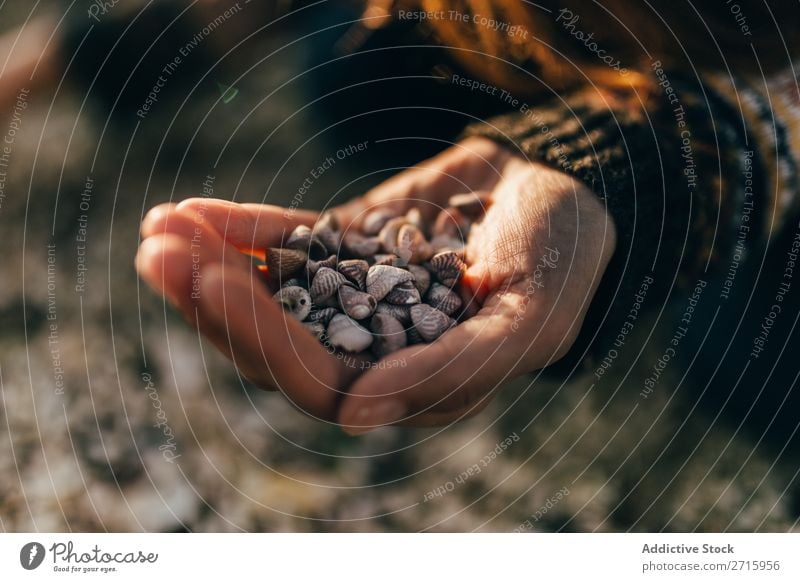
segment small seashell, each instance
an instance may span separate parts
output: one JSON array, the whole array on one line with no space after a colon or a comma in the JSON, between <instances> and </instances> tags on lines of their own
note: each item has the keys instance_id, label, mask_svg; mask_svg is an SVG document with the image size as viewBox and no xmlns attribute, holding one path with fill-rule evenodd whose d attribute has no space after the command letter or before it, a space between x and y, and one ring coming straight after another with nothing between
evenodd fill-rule
<instances>
[{"instance_id":1,"label":"small seashell","mask_svg":"<svg viewBox=\"0 0 800 582\"><path fill-rule=\"evenodd\" d=\"M338 271L354 284L362 291L366 290L366 279L369 268L369 265L366 260L352 259L350 260L344 260L338 263Z\"/></svg>"},{"instance_id":2,"label":"small seashell","mask_svg":"<svg viewBox=\"0 0 800 582\"><path fill-rule=\"evenodd\" d=\"M490 192L481 191L477 192L472 192L454 195L449 198L448 205L458 210L465 216L473 220L482 216L491 204L492 198Z\"/></svg>"},{"instance_id":3,"label":"small seashell","mask_svg":"<svg viewBox=\"0 0 800 582\"><path fill-rule=\"evenodd\" d=\"M399 231L402 226L409 223L404 217L397 217L389 220L382 228L378 236L381 245L385 252L396 254L395 249L397 245Z\"/></svg>"},{"instance_id":4,"label":"small seashell","mask_svg":"<svg viewBox=\"0 0 800 582\"><path fill-rule=\"evenodd\" d=\"M315 306L307 316L306 321L312 323L319 323L327 325L334 316L339 313L339 309L332 307L315 308Z\"/></svg>"},{"instance_id":5,"label":"small seashell","mask_svg":"<svg viewBox=\"0 0 800 582\"><path fill-rule=\"evenodd\" d=\"M306 286L305 280L296 277L287 280L281 284L281 288L296 286L305 288Z\"/></svg>"},{"instance_id":6,"label":"small seashell","mask_svg":"<svg viewBox=\"0 0 800 582\"><path fill-rule=\"evenodd\" d=\"M292 314L297 320L302 321L309 315L312 305L310 294L303 288L298 286L282 287L274 296L274 300L280 304L284 310Z\"/></svg>"},{"instance_id":7,"label":"small seashell","mask_svg":"<svg viewBox=\"0 0 800 582\"><path fill-rule=\"evenodd\" d=\"M368 236L373 236L377 235L388 221L398 216L397 212L385 206L371 211L367 213L362 223L361 231Z\"/></svg>"},{"instance_id":8,"label":"small seashell","mask_svg":"<svg viewBox=\"0 0 800 582\"><path fill-rule=\"evenodd\" d=\"M328 325L327 331L327 335L331 344L336 347L348 352L358 353L368 348L371 344L373 340L371 333L348 316L342 314L338 314L333 317Z\"/></svg>"},{"instance_id":9,"label":"small seashell","mask_svg":"<svg viewBox=\"0 0 800 582\"><path fill-rule=\"evenodd\" d=\"M334 232L339 232L341 229L338 220L332 211L327 211L323 213L315 224L312 230L323 229L328 229Z\"/></svg>"},{"instance_id":10,"label":"small seashell","mask_svg":"<svg viewBox=\"0 0 800 582\"><path fill-rule=\"evenodd\" d=\"M449 288L439 283L433 283L426 297L426 303L449 316L451 316L462 307L462 301L458 294L454 292Z\"/></svg>"},{"instance_id":11,"label":"small seashell","mask_svg":"<svg viewBox=\"0 0 800 582\"><path fill-rule=\"evenodd\" d=\"M411 316L414 327L425 342L429 343L435 340L457 323L444 313L426 304L418 304L410 308Z\"/></svg>"},{"instance_id":12,"label":"small seashell","mask_svg":"<svg viewBox=\"0 0 800 582\"><path fill-rule=\"evenodd\" d=\"M397 238L397 246L394 252L397 255L408 263L417 263L429 259L432 255L430 246L419 228L409 222L400 227Z\"/></svg>"},{"instance_id":13,"label":"small seashell","mask_svg":"<svg viewBox=\"0 0 800 582\"><path fill-rule=\"evenodd\" d=\"M374 264L378 265L399 266L402 262L397 255L391 254L376 254Z\"/></svg>"},{"instance_id":14,"label":"small seashell","mask_svg":"<svg viewBox=\"0 0 800 582\"><path fill-rule=\"evenodd\" d=\"M410 306L396 305L384 302L379 302L375 310L375 314L384 314L389 315L401 322L402 324L407 325L411 323L410 310Z\"/></svg>"},{"instance_id":15,"label":"small seashell","mask_svg":"<svg viewBox=\"0 0 800 582\"><path fill-rule=\"evenodd\" d=\"M421 297L413 281L407 281L407 282L399 284L392 289L384 298L387 303L398 305L413 305L421 302Z\"/></svg>"},{"instance_id":16,"label":"small seashell","mask_svg":"<svg viewBox=\"0 0 800 582\"><path fill-rule=\"evenodd\" d=\"M311 228L305 225L298 225L291 234L284 245L285 248L307 252L309 259L318 261L326 258L330 254L321 240L313 234Z\"/></svg>"},{"instance_id":17,"label":"small seashell","mask_svg":"<svg viewBox=\"0 0 800 582\"><path fill-rule=\"evenodd\" d=\"M322 340L326 333L326 329L324 324L320 322L312 322L308 321L302 323L318 340Z\"/></svg>"},{"instance_id":18,"label":"small seashell","mask_svg":"<svg viewBox=\"0 0 800 582\"><path fill-rule=\"evenodd\" d=\"M402 324L396 319L390 315L382 313L373 315L370 324L370 329L374 336L372 346L372 350L375 356L379 358L383 357L406 346L407 342L406 333Z\"/></svg>"},{"instance_id":19,"label":"small seashell","mask_svg":"<svg viewBox=\"0 0 800 582\"><path fill-rule=\"evenodd\" d=\"M266 262L269 272L269 276L274 280L282 281L287 279L305 266L308 257L304 251L280 248L270 248L266 250Z\"/></svg>"},{"instance_id":20,"label":"small seashell","mask_svg":"<svg viewBox=\"0 0 800 582\"><path fill-rule=\"evenodd\" d=\"M380 248L380 240L376 237L365 237L355 232L349 232L344 235L343 243L346 249L353 255L363 259L372 257Z\"/></svg>"},{"instance_id":21,"label":"small seashell","mask_svg":"<svg viewBox=\"0 0 800 582\"><path fill-rule=\"evenodd\" d=\"M377 303L376 299L372 295L357 290L343 284L339 289L339 301L342 309L347 315L356 320L361 320L371 316L375 310Z\"/></svg>"},{"instance_id":22,"label":"small seashell","mask_svg":"<svg viewBox=\"0 0 800 582\"><path fill-rule=\"evenodd\" d=\"M312 299L315 304L320 304L321 301L333 296L342 284L346 283L345 277L333 269L326 267L321 267L317 272L313 279L310 289L310 294Z\"/></svg>"},{"instance_id":23,"label":"small seashell","mask_svg":"<svg viewBox=\"0 0 800 582\"><path fill-rule=\"evenodd\" d=\"M461 239L466 239L470 230L471 223L460 210L451 207L441 210L436 219L432 232L433 236L446 235L452 238Z\"/></svg>"},{"instance_id":24,"label":"small seashell","mask_svg":"<svg viewBox=\"0 0 800 582\"><path fill-rule=\"evenodd\" d=\"M374 265L368 270L366 282L367 292L380 302L395 286L409 281L413 281L413 276L410 272L400 268L386 265Z\"/></svg>"},{"instance_id":25,"label":"small seashell","mask_svg":"<svg viewBox=\"0 0 800 582\"><path fill-rule=\"evenodd\" d=\"M431 280L431 275L427 269L418 265L410 265L406 268L413 274L415 281L415 285L421 296L427 292L430 286Z\"/></svg>"},{"instance_id":26,"label":"small seashell","mask_svg":"<svg viewBox=\"0 0 800 582\"><path fill-rule=\"evenodd\" d=\"M452 251L445 251L437 254L432 257L429 263L431 272L436 275L439 281L444 285L452 288L466 269L466 266L457 253Z\"/></svg>"},{"instance_id":27,"label":"small seashell","mask_svg":"<svg viewBox=\"0 0 800 582\"><path fill-rule=\"evenodd\" d=\"M335 254L338 252L341 242L341 238L340 233L336 232L327 227L315 227L313 231L314 235L320 240L325 247L328 253Z\"/></svg>"}]
</instances>

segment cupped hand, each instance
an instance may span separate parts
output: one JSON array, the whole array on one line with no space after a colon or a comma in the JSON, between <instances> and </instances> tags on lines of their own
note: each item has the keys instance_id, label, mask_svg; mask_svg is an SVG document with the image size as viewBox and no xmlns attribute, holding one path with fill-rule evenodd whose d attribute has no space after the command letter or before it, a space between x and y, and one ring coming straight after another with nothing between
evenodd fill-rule
<instances>
[{"instance_id":1,"label":"cupped hand","mask_svg":"<svg viewBox=\"0 0 800 582\"><path fill-rule=\"evenodd\" d=\"M394 176L362 197L332 210L344 228L356 227L370 209L387 205L400 212L415 206L432 219L454 194L472 191L489 192L491 202L482 219L471 227L466 243L467 271L461 284L475 314L430 343L407 346L374 363L332 355L298 322L282 313L244 251L274 247L298 224L314 225L317 213L263 205L233 203L219 200L193 199L154 208L142 222L142 243L135 263L142 277L172 303L252 381L267 389L278 389L298 407L318 419L338 422L353 435L384 425L441 426L477 414L507 380L554 363L571 348L616 244L615 226L600 202L584 185L564 173L530 161L484 138L470 138L421 164Z\"/></svg>"}]
</instances>

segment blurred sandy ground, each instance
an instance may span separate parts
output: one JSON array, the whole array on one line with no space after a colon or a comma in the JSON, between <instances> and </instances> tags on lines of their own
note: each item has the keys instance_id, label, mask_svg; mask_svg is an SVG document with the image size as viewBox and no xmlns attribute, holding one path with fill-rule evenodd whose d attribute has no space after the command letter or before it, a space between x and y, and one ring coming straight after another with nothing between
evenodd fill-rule
<instances>
[{"instance_id":1,"label":"blurred sandy ground","mask_svg":"<svg viewBox=\"0 0 800 582\"><path fill-rule=\"evenodd\" d=\"M83 96L66 85L57 95L32 95L13 145L0 217L5 248L0 298L0 529L72 531L417 531L511 531L527 520L534 531L703 530L792 530L800 505L797 487L791 485L797 465L730 427L716 426L709 434L691 409L691 386L667 390L681 379L675 369L650 400L641 401L635 376L594 386L588 374L564 384L533 377L514 383L478 418L438 431L384 430L357 440L298 415L282 398L243 385L231 366L138 281L132 267L141 214L155 204L199 194L208 174L215 175L215 194L227 199L288 203L301 180L328 153L331 143L308 139L314 131L305 115L291 116L305 101L296 84L287 84L260 106L256 103L295 74L300 49L288 47L238 85L239 95L230 104L213 106L214 95L192 97L178 117L152 115L131 141L131 128L119 129L84 108ZM336 164L312 189L317 206L362 173L365 159ZM86 227L87 279L84 293L75 292L79 230ZM0 27L7 29L23 20L30 3L17 0L2 6ZM88 175L93 181L86 224L81 224L81 202ZM48 296L48 245L54 245L54 278ZM53 358L63 367L63 395L57 389ZM264 54L287 40L278 35L260 47ZM159 426L159 409L175 438L170 441ZM508 436L514 442L494 458L491 451ZM355 196L367 184L359 181L343 190ZM229 137L218 168L213 161ZM0 136L9 127L4 116ZM297 152L284 167L288 152Z\"/></svg>"}]
</instances>

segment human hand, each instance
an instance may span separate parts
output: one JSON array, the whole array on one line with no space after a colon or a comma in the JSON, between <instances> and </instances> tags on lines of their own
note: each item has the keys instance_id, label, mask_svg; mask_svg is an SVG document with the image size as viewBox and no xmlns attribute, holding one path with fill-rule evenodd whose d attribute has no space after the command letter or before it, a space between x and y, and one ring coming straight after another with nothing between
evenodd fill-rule
<instances>
[{"instance_id":1,"label":"human hand","mask_svg":"<svg viewBox=\"0 0 800 582\"><path fill-rule=\"evenodd\" d=\"M481 309L432 343L413 345L393 353L374 365L364 367L329 355L316 339L275 304L250 261L240 250L278 246L285 232L300 224L313 225L318 215L306 211L287 212L279 207L200 199L154 208L144 220L137 266L142 277L180 309L184 316L235 362L241 372L260 387L280 389L294 404L316 418L336 421L354 435L382 425L425 426L443 425L469 416L481 410L504 381L554 363L570 349L615 247L615 226L594 194L576 180L556 170L526 160L487 139L471 138L418 166L401 173L356 200L333 210L341 224L357 226L367 211L386 204L401 212L415 206L431 218L444 206L451 195L471 190L489 192L492 202L481 221L473 225L466 243L467 271L462 282Z\"/></svg>"}]
</instances>

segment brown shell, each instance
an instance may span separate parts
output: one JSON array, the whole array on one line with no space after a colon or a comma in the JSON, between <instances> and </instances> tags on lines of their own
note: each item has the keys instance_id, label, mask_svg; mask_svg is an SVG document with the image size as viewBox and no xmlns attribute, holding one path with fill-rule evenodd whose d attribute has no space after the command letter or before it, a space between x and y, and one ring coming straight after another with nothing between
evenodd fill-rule
<instances>
[{"instance_id":1,"label":"brown shell","mask_svg":"<svg viewBox=\"0 0 800 582\"><path fill-rule=\"evenodd\" d=\"M284 248L302 251L308 254L309 258L318 261L324 259L330 254L322 241L312 233L311 228L305 225L298 225L290 235L284 244Z\"/></svg>"},{"instance_id":2,"label":"brown shell","mask_svg":"<svg viewBox=\"0 0 800 582\"><path fill-rule=\"evenodd\" d=\"M371 295L345 285L339 286L339 300L342 310L353 319L358 320L366 319L372 315L377 305L376 299Z\"/></svg>"},{"instance_id":3,"label":"brown shell","mask_svg":"<svg viewBox=\"0 0 800 582\"><path fill-rule=\"evenodd\" d=\"M400 268L386 265L374 265L368 270L366 282L367 292L380 302L395 286L409 281L413 281L413 276L410 272Z\"/></svg>"},{"instance_id":4,"label":"brown shell","mask_svg":"<svg viewBox=\"0 0 800 582\"><path fill-rule=\"evenodd\" d=\"M429 263L430 270L438 279L442 284L448 287L453 287L467 268L457 252L451 251L445 251L437 254L432 257Z\"/></svg>"},{"instance_id":5,"label":"brown shell","mask_svg":"<svg viewBox=\"0 0 800 582\"><path fill-rule=\"evenodd\" d=\"M410 308L411 316L414 327L425 342L429 343L435 340L454 325L456 322L444 313L426 304L418 304Z\"/></svg>"},{"instance_id":6,"label":"brown shell","mask_svg":"<svg viewBox=\"0 0 800 582\"><path fill-rule=\"evenodd\" d=\"M370 324L370 329L373 334L373 342L371 347L375 356L379 358L384 357L406 346L407 342L406 333L402 324L396 319L390 315L383 313L373 315Z\"/></svg>"},{"instance_id":7,"label":"brown shell","mask_svg":"<svg viewBox=\"0 0 800 582\"><path fill-rule=\"evenodd\" d=\"M426 228L424 218L420 209L416 207L409 209L405 216L406 220L411 224L415 226L419 229L424 232Z\"/></svg>"},{"instance_id":8,"label":"brown shell","mask_svg":"<svg viewBox=\"0 0 800 582\"><path fill-rule=\"evenodd\" d=\"M397 285L385 296L384 300L390 304L399 305L413 305L421 302L421 298L418 290L412 281L408 281Z\"/></svg>"},{"instance_id":9,"label":"brown shell","mask_svg":"<svg viewBox=\"0 0 800 582\"><path fill-rule=\"evenodd\" d=\"M341 237L339 233L326 226L322 227L316 226L313 231L314 235L323 243L328 253L333 254L338 253L341 242Z\"/></svg>"},{"instance_id":10,"label":"brown shell","mask_svg":"<svg viewBox=\"0 0 800 582\"><path fill-rule=\"evenodd\" d=\"M415 285L421 296L427 292L430 286L431 280L431 276L428 270L424 267L417 265L410 265L406 268L413 274L415 281Z\"/></svg>"},{"instance_id":11,"label":"brown shell","mask_svg":"<svg viewBox=\"0 0 800 582\"><path fill-rule=\"evenodd\" d=\"M319 304L323 300L327 299L333 296L342 284L346 283L345 277L333 269L326 267L321 267L317 272L313 279L310 289L310 294L312 299L315 304Z\"/></svg>"},{"instance_id":12,"label":"brown shell","mask_svg":"<svg viewBox=\"0 0 800 582\"><path fill-rule=\"evenodd\" d=\"M366 291L366 279L369 268L367 261L358 259L352 259L350 260L344 260L338 263L338 271L348 279L348 280L356 285L359 290Z\"/></svg>"},{"instance_id":13,"label":"brown shell","mask_svg":"<svg viewBox=\"0 0 800 582\"><path fill-rule=\"evenodd\" d=\"M462 301L458 294L454 292L449 288L439 283L433 283L425 298L425 302L449 316L451 316L462 307Z\"/></svg>"},{"instance_id":14,"label":"brown shell","mask_svg":"<svg viewBox=\"0 0 800 582\"><path fill-rule=\"evenodd\" d=\"M397 238L397 254L408 263L416 263L429 259L432 255L430 246L419 228L412 224L408 223L400 227Z\"/></svg>"},{"instance_id":15,"label":"brown shell","mask_svg":"<svg viewBox=\"0 0 800 582\"><path fill-rule=\"evenodd\" d=\"M307 255L304 251L280 248L270 248L266 250L266 262L270 276L273 280L282 281L287 279L302 269L305 265L307 261Z\"/></svg>"},{"instance_id":16,"label":"brown shell","mask_svg":"<svg viewBox=\"0 0 800 582\"><path fill-rule=\"evenodd\" d=\"M374 265L379 265L398 266L403 263L397 255L393 254L375 254L375 260Z\"/></svg>"}]
</instances>

